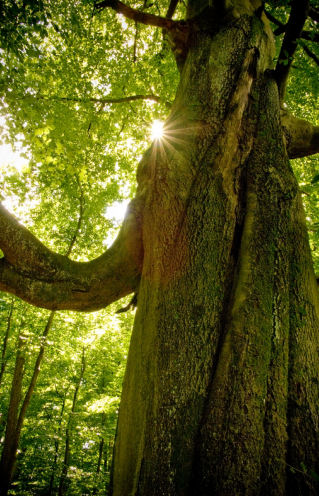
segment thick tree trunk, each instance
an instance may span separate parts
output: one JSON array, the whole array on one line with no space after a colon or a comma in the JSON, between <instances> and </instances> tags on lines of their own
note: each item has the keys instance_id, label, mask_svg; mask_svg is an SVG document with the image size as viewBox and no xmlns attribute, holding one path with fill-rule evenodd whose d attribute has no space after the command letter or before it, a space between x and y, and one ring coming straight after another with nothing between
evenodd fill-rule
<instances>
[{"instance_id":1,"label":"thick tree trunk","mask_svg":"<svg viewBox=\"0 0 319 496\"><path fill-rule=\"evenodd\" d=\"M318 395L319 301L298 186L288 162L281 125L277 86L272 74L273 42L264 17L260 18L257 2L237 1L237 10L213 23L210 32L204 24L193 33L172 112L166 124L166 138L153 144L141 163L138 173L140 195L144 195L143 231L144 263L138 298L138 307L124 383L115 451L113 496L144 495L254 495L315 494L315 472L319 474Z\"/></svg>"}]
</instances>

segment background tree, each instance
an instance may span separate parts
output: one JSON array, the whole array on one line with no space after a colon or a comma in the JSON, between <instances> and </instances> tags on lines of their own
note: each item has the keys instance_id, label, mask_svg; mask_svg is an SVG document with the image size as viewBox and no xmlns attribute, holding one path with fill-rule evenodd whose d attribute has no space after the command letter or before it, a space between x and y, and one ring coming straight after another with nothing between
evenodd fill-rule
<instances>
[{"instance_id":1,"label":"background tree","mask_svg":"<svg viewBox=\"0 0 319 496\"><path fill-rule=\"evenodd\" d=\"M319 128L291 114L285 104L288 76L295 60L294 82L316 92L309 64L318 64L317 33L318 12L316 3L292 1L290 5L255 1L209 2L189 0L186 12L178 11L180 21L171 19L177 3L147 7L106 0L93 6L88 3L79 14L73 5L58 4L49 14L60 21L50 27L43 46L28 42L6 66L8 134L21 127L32 152L33 180L40 176L52 189L64 184L65 170L76 170L90 193L90 206L107 171L119 186L125 167L103 157L106 150L102 135L107 131L114 151L126 125L133 134L141 116L122 118L118 109L115 122L103 115L107 106L167 101L178 79L166 47L169 39L181 75L162 141L155 141L139 163L136 191L116 241L104 254L90 262L74 261L50 251L1 207L1 247L0 288L48 309L96 310L132 292L138 293L138 305L123 389L113 471L113 494L315 494L318 476L318 311L318 293L298 185L288 160L319 152ZM41 73L30 66L22 72L17 61L36 46L47 52L40 61ZM142 37L135 23L160 28L153 38L149 26ZM140 54L148 64L147 75L137 64ZM269 17L279 41L276 53ZM95 229L88 222L87 235L94 241ZM68 116L76 116L78 125L70 126ZM301 164L296 176L307 175ZM310 196L306 183L301 192ZM291 104L296 89L286 99ZM116 18L107 7L122 15ZM94 75L108 74L103 81ZM165 88L165 76L172 83ZM304 52L296 52L299 42ZM312 174L313 186L319 180Z\"/></svg>"}]
</instances>

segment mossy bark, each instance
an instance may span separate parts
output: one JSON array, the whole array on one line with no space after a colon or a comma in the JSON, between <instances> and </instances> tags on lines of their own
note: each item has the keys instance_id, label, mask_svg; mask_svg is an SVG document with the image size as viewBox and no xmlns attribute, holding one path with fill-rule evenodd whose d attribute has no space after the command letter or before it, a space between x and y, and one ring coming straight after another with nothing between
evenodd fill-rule
<instances>
[{"instance_id":1,"label":"mossy bark","mask_svg":"<svg viewBox=\"0 0 319 496\"><path fill-rule=\"evenodd\" d=\"M139 192L145 203L142 220L144 257L137 311L124 383L115 450L113 496L144 495L253 495L316 494L315 473L319 473L318 395L319 301L298 187L288 160L283 137L277 87L272 75L273 41L264 16L253 12L258 2L240 1L236 12L228 12L208 31L205 22L193 32L176 99L166 126L166 138L153 144L138 170Z\"/></svg>"}]
</instances>

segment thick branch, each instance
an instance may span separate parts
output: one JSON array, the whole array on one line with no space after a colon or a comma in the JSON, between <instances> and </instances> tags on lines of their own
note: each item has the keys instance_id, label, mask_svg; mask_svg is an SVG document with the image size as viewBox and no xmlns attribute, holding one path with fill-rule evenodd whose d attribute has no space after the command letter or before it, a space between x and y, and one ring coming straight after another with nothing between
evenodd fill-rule
<instances>
[{"instance_id":1,"label":"thick branch","mask_svg":"<svg viewBox=\"0 0 319 496\"><path fill-rule=\"evenodd\" d=\"M115 11L121 14L127 18L143 24L158 27L165 29L169 31L176 28L180 25L180 21L174 21L166 17L166 18L152 14L147 13L136 10L126 5L118 0L102 0L104 1L95 4L95 9L100 10L109 7Z\"/></svg>"},{"instance_id":2,"label":"thick branch","mask_svg":"<svg viewBox=\"0 0 319 496\"><path fill-rule=\"evenodd\" d=\"M31 304L53 310L60 309L80 310L87 311L99 309L134 291L138 286L142 261L142 247L140 221L140 207L135 199L131 204L118 237L110 249L98 258L90 262L75 262L66 257L55 253L48 249L34 236L17 221L4 207L0 205L0 246L5 256L0 261L0 290L15 294Z\"/></svg>"},{"instance_id":3,"label":"thick branch","mask_svg":"<svg viewBox=\"0 0 319 496\"><path fill-rule=\"evenodd\" d=\"M309 6L309 0L293 0L292 3L290 16L287 24L284 38L276 67L276 78L278 86L280 98L283 102L290 68L292 63L293 57L297 47L297 39L300 38L301 33L308 14Z\"/></svg>"},{"instance_id":4,"label":"thick branch","mask_svg":"<svg viewBox=\"0 0 319 496\"><path fill-rule=\"evenodd\" d=\"M285 111L282 111L281 117L284 134L286 142L286 147L289 158L291 159L303 157L318 153L319 153L319 126L315 126L305 120L297 118Z\"/></svg>"}]
</instances>

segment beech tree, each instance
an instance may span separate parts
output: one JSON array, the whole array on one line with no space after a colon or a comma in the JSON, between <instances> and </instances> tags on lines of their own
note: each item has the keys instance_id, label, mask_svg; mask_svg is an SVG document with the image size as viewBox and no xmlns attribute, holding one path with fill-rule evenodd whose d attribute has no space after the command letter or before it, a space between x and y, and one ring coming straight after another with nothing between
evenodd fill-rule
<instances>
[{"instance_id":1,"label":"beech tree","mask_svg":"<svg viewBox=\"0 0 319 496\"><path fill-rule=\"evenodd\" d=\"M105 0L94 5L94 16L109 8L134 22L158 27L169 40L181 75L176 95L165 123L163 140L155 140L138 165L136 194L129 206L118 238L104 254L89 262L78 262L49 250L1 205L0 214L0 247L4 255L0 262L0 288L34 305L52 310L94 311L134 292L137 308L123 388L115 447L112 489L113 496L144 495L317 494L319 466L319 303L317 286L299 187L288 160L319 153L319 126L291 115L285 107L286 88L298 43L316 64L319 57L303 40L318 41L319 6L307 0L292 0L290 4L253 0L211 1L189 0L185 19L172 20L178 1L171 1L165 16L147 13L116 0ZM283 36L276 61L274 34ZM276 8L285 7L286 21L276 16ZM134 96L141 99L156 99L156 94Z\"/></svg>"}]
</instances>

